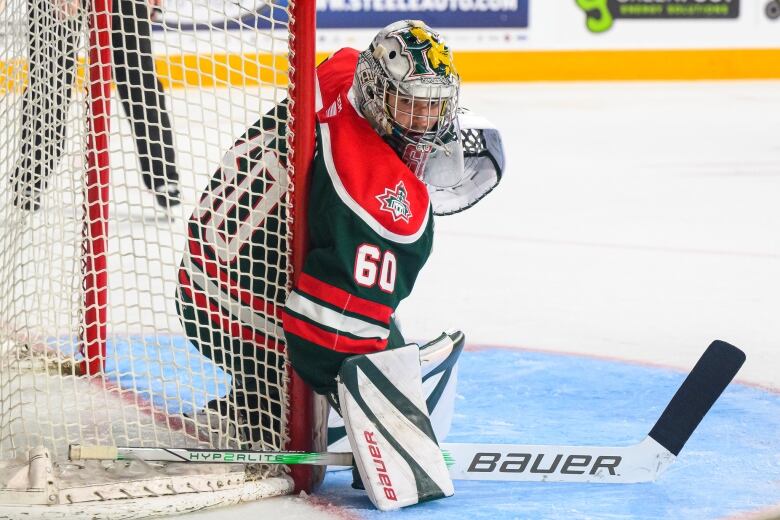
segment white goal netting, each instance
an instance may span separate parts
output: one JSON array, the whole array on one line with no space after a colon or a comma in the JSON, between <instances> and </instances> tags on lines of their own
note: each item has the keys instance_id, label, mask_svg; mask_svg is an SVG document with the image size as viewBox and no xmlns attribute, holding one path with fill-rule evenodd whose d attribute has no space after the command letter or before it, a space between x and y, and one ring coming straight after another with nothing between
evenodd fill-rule
<instances>
[{"instance_id":1,"label":"white goal netting","mask_svg":"<svg viewBox=\"0 0 780 520\"><path fill-rule=\"evenodd\" d=\"M30 453L48 453L54 473L63 478L45 500L52 508L79 502L111 503L115 500L168 495L154 511L133 511L136 517L205 507L191 497L202 494L207 505L290 491L294 482L282 468L184 470L176 468L100 464L97 472L114 484L77 493L78 480L95 482L85 466L66 462L69 444L163 447L239 448L250 445L277 450L306 445L313 432L306 408L290 415L291 383L283 346L258 343L252 355L208 350L188 339L177 311L177 278L187 237L187 219L224 155L244 130L295 90L296 77L288 52L304 53L293 41L313 42L313 28L302 29L295 16L303 9L312 10L311 2L168 0L157 7L146 0L114 0L110 9L99 0L0 0L0 197L0 503L20 501L2 470L31 459ZM268 235L267 255L246 253L251 273L269 273L263 283L274 300L283 301L293 272L292 224ZM291 192L284 194L280 203L288 220L296 213ZM213 320L209 334L226 338L232 328ZM123 471L137 481L142 474L154 483L128 488ZM294 150L295 121L285 120L289 150ZM248 370L264 383L238 389ZM130 518L126 505L121 514L102 513L105 517ZM280 330L265 330L255 336L281 336ZM271 262L276 265L256 270L251 262ZM220 481L226 499L213 494ZM295 186L293 171L283 185ZM173 496L189 495L177 506ZM205 297L219 299L205 287ZM113 82L103 80L111 69ZM262 432L251 440L248 431Z\"/></svg>"}]
</instances>

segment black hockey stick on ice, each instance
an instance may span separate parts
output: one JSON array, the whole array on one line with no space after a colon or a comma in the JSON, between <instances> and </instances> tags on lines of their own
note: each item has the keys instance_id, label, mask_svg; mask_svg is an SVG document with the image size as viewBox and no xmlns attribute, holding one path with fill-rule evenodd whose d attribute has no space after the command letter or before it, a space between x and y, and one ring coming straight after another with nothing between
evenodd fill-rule
<instances>
[{"instance_id":1,"label":"black hockey stick on ice","mask_svg":"<svg viewBox=\"0 0 780 520\"><path fill-rule=\"evenodd\" d=\"M744 363L746 354L726 342L715 341L708 348L684 381L646 438L638 444L622 447L493 444L447 443L441 445L453 480L470 480L630 483L653 481L672 463L701 421ZM235 450L209 450L173 448L93 447L71 445L70 459L140 460L195 463L226 463L305 464L348 466L352 464L352 453L259 452Z\"/></svg>"},{"instance_id":2,"label":"black hockey stick on ice","mask_svg":"<svg viewBox=\"0 0 780 520\"><path fill-rule=\"evenodd\" d=\"M746 357L741 350L723 341L714 341L707 349L679 388L646 438L638 444L623 447L481 444L443 444L442 448L450 451L454 459L449 471L453 479L624 483L632 483L654 481L674 460L702 420L742 366Z\"/></svg>"}]
</instances>

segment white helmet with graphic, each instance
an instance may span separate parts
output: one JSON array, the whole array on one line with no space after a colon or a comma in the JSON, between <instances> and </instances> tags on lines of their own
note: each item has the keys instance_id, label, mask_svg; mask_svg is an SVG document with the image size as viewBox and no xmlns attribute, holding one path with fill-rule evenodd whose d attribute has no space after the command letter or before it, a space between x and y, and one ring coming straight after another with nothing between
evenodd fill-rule
<instances>
[{"instance_id":1,"label":"white helmet with graphic","mask_svg":"<svg viewBox=\"0 0 780 520\"><path fill-rule=\"evenodd\" d=\"M458 141L457 117L459 78L454 66L450 50L439 35L421 21L403 20L387 26L378 33L368 49L360 53L352 89L362 113L375 129L395 150L399 157L419 176L430 153L436 149L449 153L448 144Z\"/></svg>"}]
</instances>

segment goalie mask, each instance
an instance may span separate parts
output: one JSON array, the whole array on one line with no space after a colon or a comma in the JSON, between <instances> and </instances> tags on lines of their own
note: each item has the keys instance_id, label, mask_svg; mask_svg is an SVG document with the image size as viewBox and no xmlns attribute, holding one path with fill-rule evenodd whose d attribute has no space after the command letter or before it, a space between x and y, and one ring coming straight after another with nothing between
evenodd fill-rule
<instances>
[{"instance_id":1,"label":"goalie mask","mask_svg":"<svg viewBox=\"0 0 780 520\"><path fill-rule=\"evenodd\" d=\"M361 53L359 57L352 89L362 114L416 175L421 176L426 160L433 150L442 150L448 153L452 143L457 143L459 136L456 116L458 99L459 79L452 62L452 55L440 36L421 21L405 20L391 24L378 33L369 48Z\"/></svg>"}]
</instances>

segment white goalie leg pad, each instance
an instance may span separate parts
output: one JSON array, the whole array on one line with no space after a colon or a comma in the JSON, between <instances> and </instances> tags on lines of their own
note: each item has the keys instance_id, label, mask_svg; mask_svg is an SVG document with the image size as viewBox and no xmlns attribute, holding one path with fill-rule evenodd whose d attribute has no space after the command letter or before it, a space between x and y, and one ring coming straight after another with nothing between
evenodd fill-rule
<instances>
[{"instance_id":1,"label":"white goalie leg pad","mask_svg":"<svg viewBox=\"0 0 780 520\"><path fill-rule=\"evenodd\" d=\"M423 386L423 393L425 397L427 408L437 438L441 443L446 438L450 430L453 418L456 393L458 366L458 360L465 343L465 335L459 331L446 331L435 339L427 343L420 348L420 358Z\"/></svg>"},{"instance_id":2,"label":"white goalie leg pad","mask_svg":"<svg viewBox=\"0 0 780 520\"><path fill-rule=\"evenodd\" d=\"M444 332L431 341L420 347L420 358L423 395L436 438L440 442L444 441L450 429L454 412L459 357L463 349L465 340L463 332L451 330ZM328 420L328 452L343 452L351 450L345 430L343 420L335 409L331 408ZM346 468L329 466L328 470Z\"/></svg>"},{"instance_id":3,"label":"white goalie leg pad","mask_svg":"<svg viewBox=\"0 0 780 520\"><path fill-rule=\"evenodd\" d=\"M370 500L380 510L390 510L453 495L454 489L445 461L433 431L422 392L419 349L415 344L397 349L348 358L340 369L338 385L340 405L355 462Z\"/></svg>"}]
</instances>

